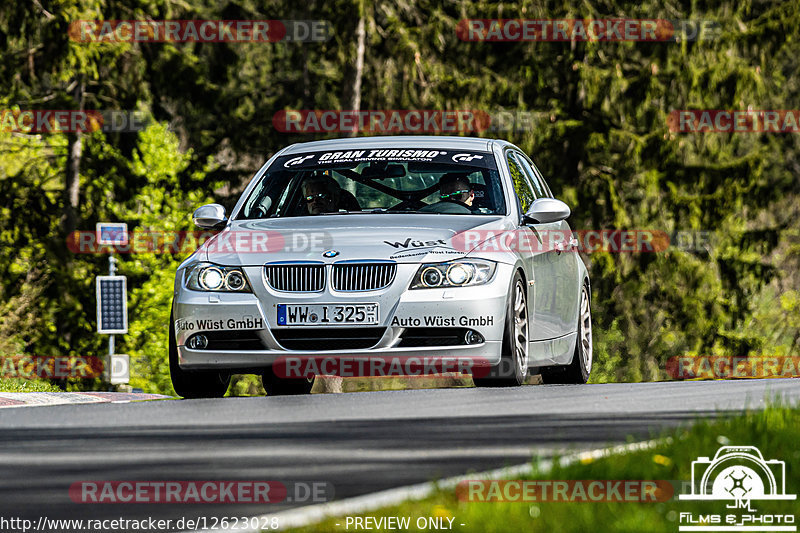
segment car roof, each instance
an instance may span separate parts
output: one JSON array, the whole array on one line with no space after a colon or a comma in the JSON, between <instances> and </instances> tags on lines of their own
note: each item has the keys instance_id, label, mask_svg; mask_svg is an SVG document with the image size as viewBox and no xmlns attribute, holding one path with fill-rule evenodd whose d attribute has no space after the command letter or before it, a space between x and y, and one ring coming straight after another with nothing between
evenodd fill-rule
<instances>
[{"instance_id":1,"label":"car roof","mask_svg":"<svg viewBox=\"0 0 800 533\"><path fill-rule=\"evenodd\" d=\"M440 148L479 151L491 151L492 144L511 144L501 140L454 136L373 136L371 137L356 137L324 140L293 144L282 151L280 155L288 155L298 153L326 150L349 150L367 147L374 148L428 148L435 149Z\"/></svg>"}]
</instances>

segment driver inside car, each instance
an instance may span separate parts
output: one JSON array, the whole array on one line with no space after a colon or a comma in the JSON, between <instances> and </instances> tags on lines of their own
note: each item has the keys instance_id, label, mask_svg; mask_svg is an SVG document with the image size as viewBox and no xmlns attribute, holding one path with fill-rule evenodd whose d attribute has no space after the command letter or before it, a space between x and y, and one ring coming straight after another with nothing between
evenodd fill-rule
<instances>
[{"instance_id":1,"label":"driver inside car","mask_svg":"<svg viewBox=\"0 0 800 533\"><path fill-rule=\"evenodd\" d=\"M341 196L341 189L338 183L332 177L322 174L314 174L305 180L302 187L303 199L306 204L309 215L317 215L323 213L330 213L339 211L339 204Z\"/></svg>"},{"instance_id":2,"label":"driver inside car","mask_svg":"<svg viewBox=\"0 0 800 533\"><path fill-rule=\"evenodd\" d=\"M460 173L449 173L444 175L439 179L440 201L426 206L420 209L421 212L445 213L450 214L473 214L473 202L475 198L475 193L467 175Z\"/></svg>"}]
</instances>

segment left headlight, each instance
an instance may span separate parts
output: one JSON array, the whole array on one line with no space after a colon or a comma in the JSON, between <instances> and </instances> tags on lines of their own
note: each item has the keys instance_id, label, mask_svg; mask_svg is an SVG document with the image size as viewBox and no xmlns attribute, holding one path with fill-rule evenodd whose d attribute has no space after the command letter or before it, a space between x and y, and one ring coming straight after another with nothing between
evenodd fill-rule
<instances>
[{"instance_id":1,"label":"left headlight","mask_svg":"<svg viewBox=\"0 0 800 533\"><path fill-rule=\"evenodd\" d=\"M484 284L491 280L496 268L496 263L486 260L471 259L441 263L422 264L413 279L410 288L417 289L438 288L472 286Z\"/></svg>"},{"instance_id":2,"label":"left headlight","mask_svg":"<svg viewBox=\"0 0 800 533\"><path fill-rule=\"evenodd\" d=\"M185 275L186 285L188 289L199 291L228 292L252 292L244 271L238 267L228 267L207 263L198 263L187 268Z\"/></svg>"}]
</instances>

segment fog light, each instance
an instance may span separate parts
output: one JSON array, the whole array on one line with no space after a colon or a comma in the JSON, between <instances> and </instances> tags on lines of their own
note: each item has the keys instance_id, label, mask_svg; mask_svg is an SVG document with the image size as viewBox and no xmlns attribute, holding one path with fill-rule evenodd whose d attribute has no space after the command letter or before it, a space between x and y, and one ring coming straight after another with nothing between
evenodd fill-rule
<instances>
[{"instance_id":1,"label":"fog light","mask_svg":"<svg viewBox=\"0 0 800 533\"><path fill-rule=\"evenodd\" d=\"M472 330L468 330L465 335L465 341L467 345L479 344L483 343L485 339L481 334L476 331Z\"/></svg>"},{"instance_id":2,"label":"fog light","mask_svg":"<svg viewBox=\"0 0 800 533\"><path fill-rule=\"evenodd\" d=\"M188 339L187 343L187 347L194 350L198 350L205 349L208 344L208 340L206 336L201 334L196 335Z\"/></svg>"}]
</instances>

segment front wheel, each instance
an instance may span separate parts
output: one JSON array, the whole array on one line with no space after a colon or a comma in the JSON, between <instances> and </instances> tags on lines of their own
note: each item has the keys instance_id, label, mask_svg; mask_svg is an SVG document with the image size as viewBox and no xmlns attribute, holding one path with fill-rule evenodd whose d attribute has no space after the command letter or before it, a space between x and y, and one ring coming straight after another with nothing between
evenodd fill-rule
<instances>
[{"instance_id":1,"label":"front wheel","mask_svg":"<svg viewBox=\"0 0 800 533\"><path fill-rule=\"evenodd\" d=\"M170 314L169 337L169 361L170 375L173 388L178 395L186 399L207 398L220 398L224 396L228 389L230 381L230 374L226 373L207 371L185 371L180 368L174 326L173 314L171 309Z\"/></svg>"},{"instance_id":2,"label":"front wheel","mask_svg":"<svg viewBox=\"0 0 800 533\"><path fill-rule=\"evenodd\" d=\"M588 381L591 370L593 357L592 326L589 290L587 286L583 284L581 295L577 333L576 347L570 365L563 367L551 367L542 369L543 383L574 384L584 384Z\"/></svg>"},{"instance_id":3,"label":"front wheel","mask_svg":"<svg viewBox=\"0 0 800 533\"><path fill-rule=\"evenodd\" d=\"M528 326L528 312L525 285L521 275L518 270L514 276L507 302L507 308L501 360L499 364L491 368L489 375L485 378L474 378L474 382L477 387L491 387L518 386L524 384L528 375L528 351L529 347Z\"/></svg>"}]
</instances>

